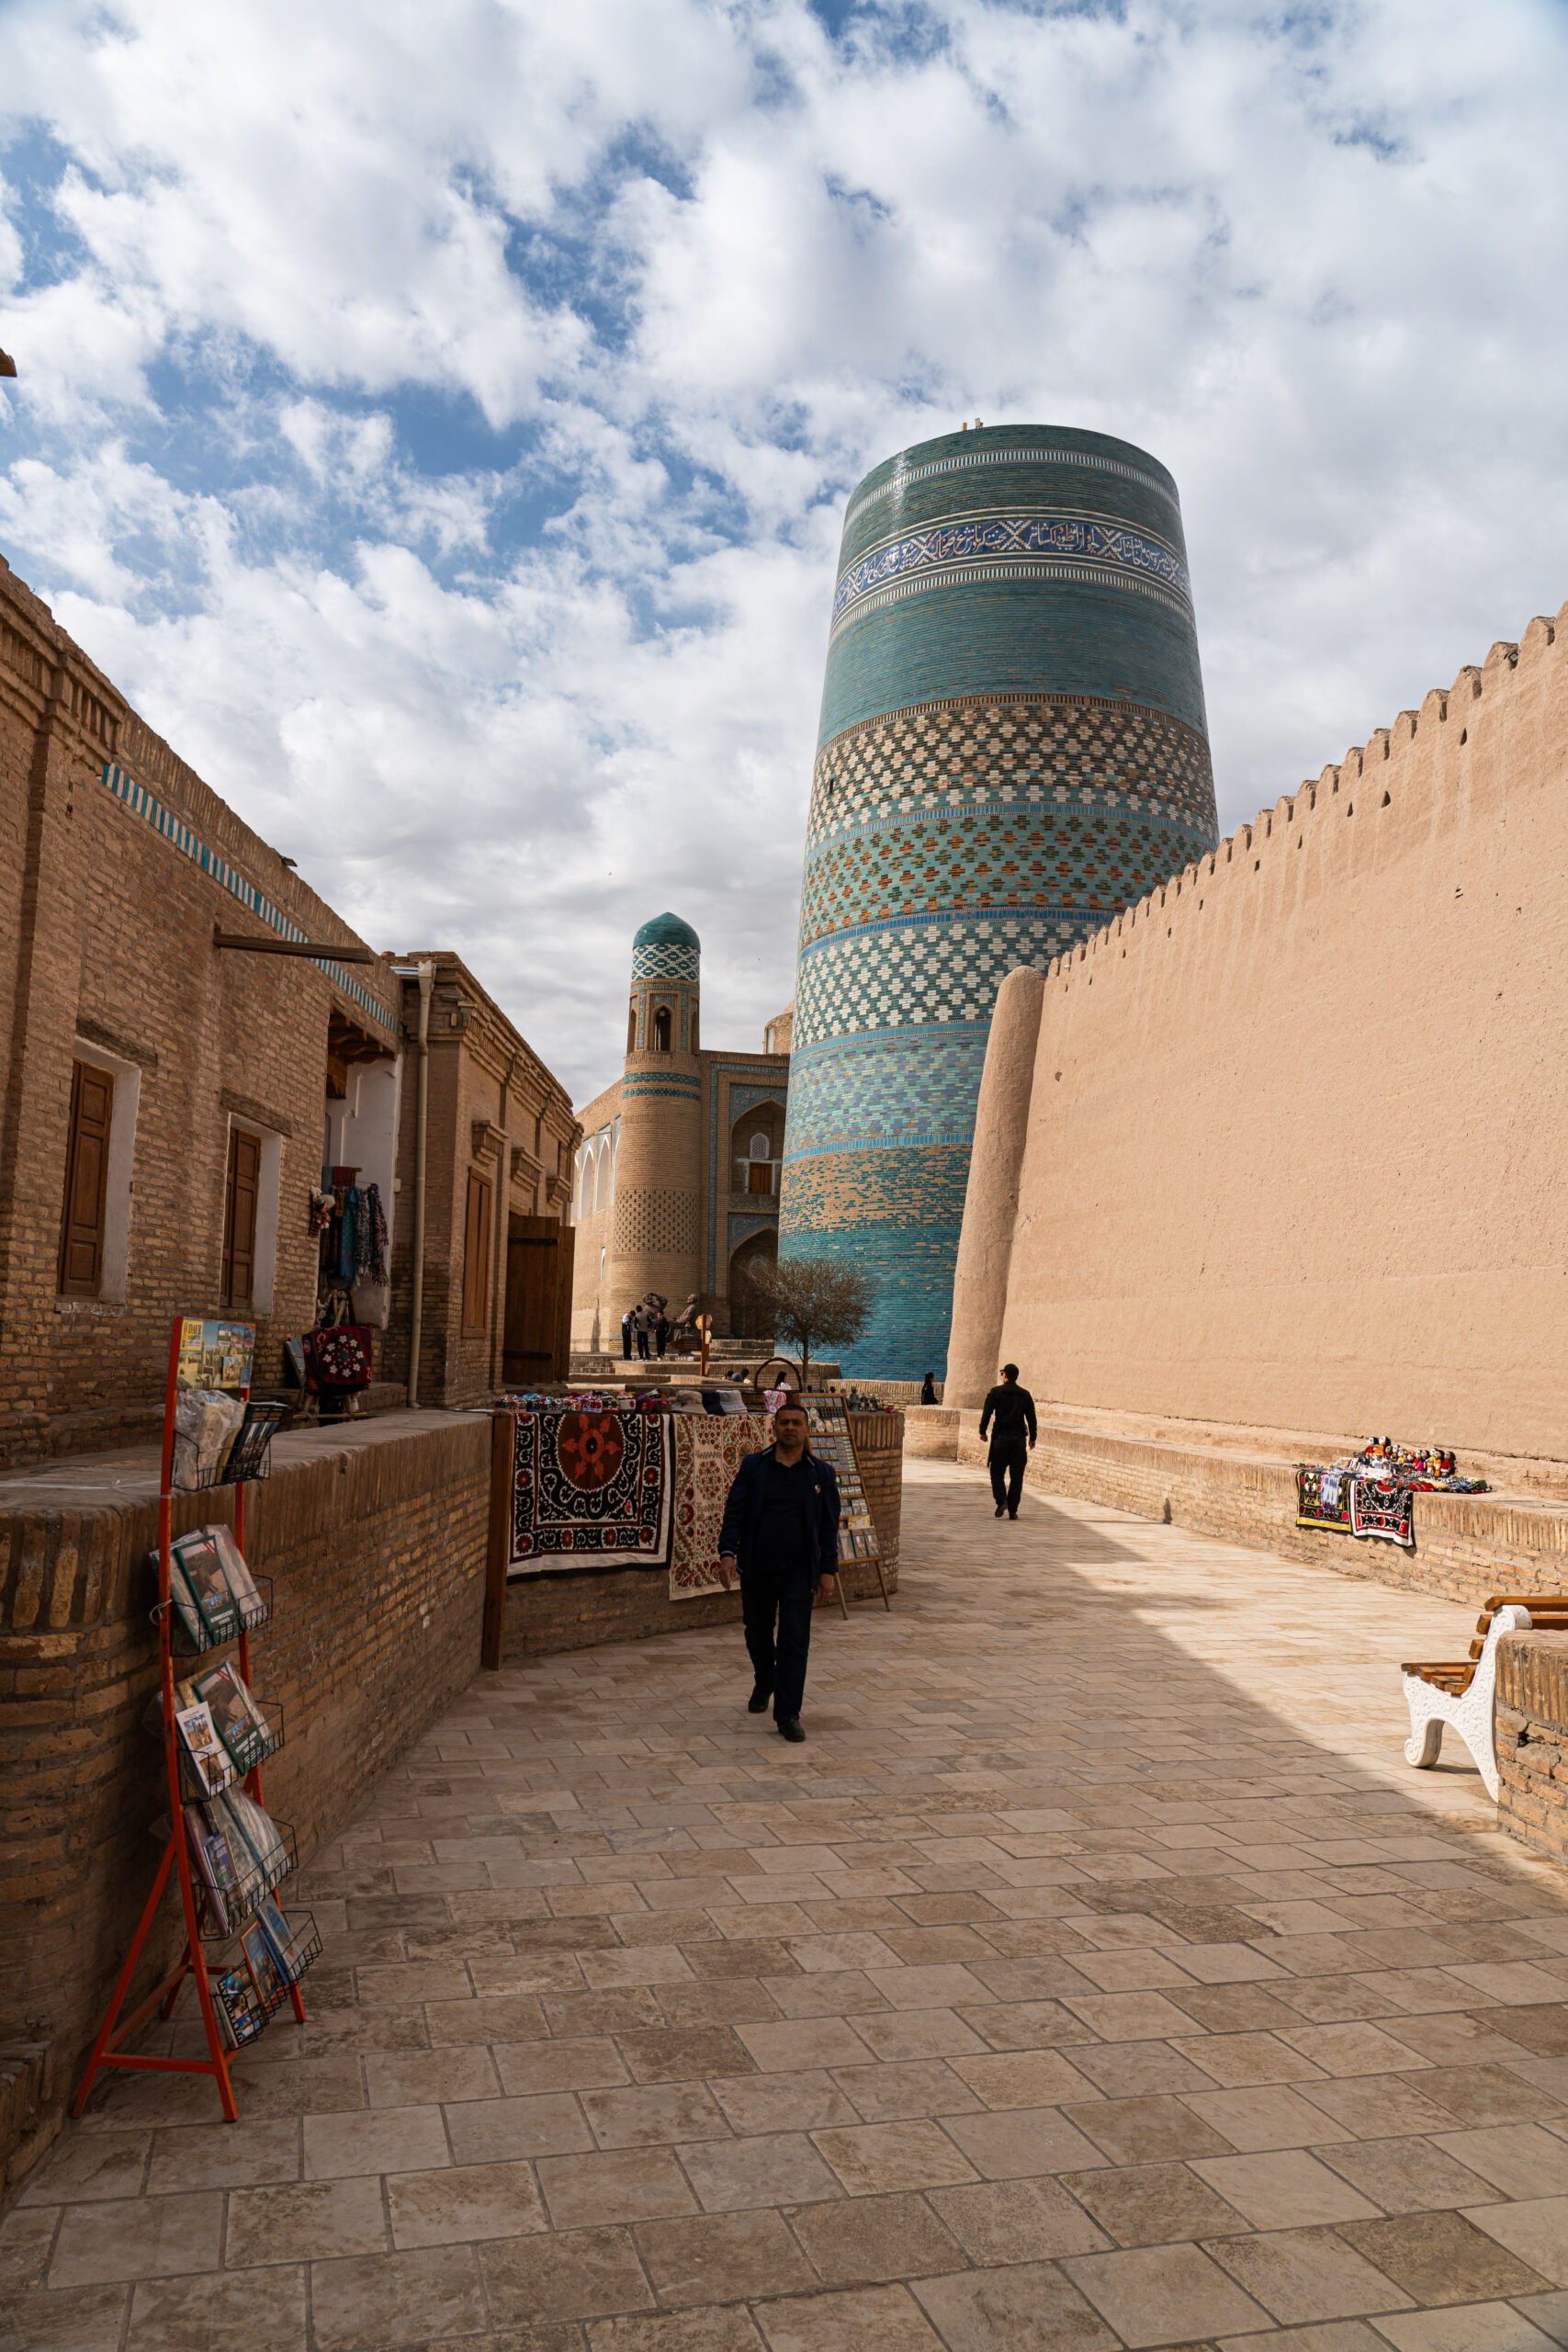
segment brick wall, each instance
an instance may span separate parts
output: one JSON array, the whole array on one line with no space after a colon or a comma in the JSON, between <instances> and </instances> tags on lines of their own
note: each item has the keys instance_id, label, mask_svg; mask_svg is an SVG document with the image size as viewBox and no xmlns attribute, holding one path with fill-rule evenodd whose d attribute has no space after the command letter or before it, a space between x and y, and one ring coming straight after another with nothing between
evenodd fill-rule
<instances>
[{"instance_id":1,"label":"brick wall","mask_svg":"<svg viewBox=\"0 0 1568 2352\"><path fill-rule=\"evenodd\" d=\"M0 2045L12 2052L11 2145L0 2144L13 2184L57 2130L151 1883L158 1851L146 1828L167 1807L160 1748L140 1725L159 1671L148 1611L153 1595L146 1555L157 1540L155 1500L8 1512L0 1515L0 1894L6 1912L6 1964L0 1975ZM253 1673L259 1695L284 1704L288 1743L264 1774L269 1809L295 1826L300 1861L354 1810L386 1766L468 1679L478 1666L488 1517L488 1424L433 1418L426 1424L375 1421L346 1446L335 1433L281 1440L273 1478L252 1490L246 1549L254 1567L274 1577L274 1619L252 1637ZM143 1985L152 1984L181 1942L177 1892L170 1888L143 1961ZM175 1532L221 1514L208 1497L176 1504ZM6 2127L6 2086L0 2080L0 2131Z\"/></svg>"},{"instance_id":2,"label":"brick wall","mask_svg":"<svg viewBox=\"0 0 1568 2352\"><path fill-rule=\"evenodd\" d=\"M430 956L435 967L428 1034L423 1282L418 1397L424 1406L450 1406L482 1402L503 1385L509 1216L560 1216L570 1198L571 1154L579 1134L566 1092L457 956L442 951ZM392 1253L392 1300L382 1360L387 1376L407 1385L411 1339L417 1119L417 1056L411 1052L400 1099L398 1148L400 1213ZM463 1319L468 1175L474 1170L491 1185L491 1229L483 1328L466 1329ZM417 1036L419 994L416 981L402 982L402 1012L407 1037ZM400 967L418 964L419 950L398 956Z\"/></svg>"},{"instance_id":3,"label":"brick wall","mask_svg":"<svg viewBox=\"0 0 1568 2352\"><path fill-rule=\"evenodd\" d=\"M1027 1484L1044 1492L1094 1501L1397 1589L1427 1592L1476 1608L1498 1590L1568 1591L1568 1508L1496 1497L1418 1494L1415 1501L1415 1549L1298 1528L1295 1522L1296 1489L1292 1465L1224 1451L1190 1449L1056 1423L1040 1419L1038 1444L1028 1459ZM978 1465L987 1458L976 1411L954 1409L957 1460ZM945 1408L927 1408L916 1450L940 1453L948 1443Z\"/></svg>"},{"instance_id":4,"label":"brick wall","mask_svg":"<svg viewBox=\"0 0 1568 2352\"><path fill-rule=\"evenodd\" d=\"M1568 1863L1568 1634L1533 1633L1505 1637L1499 1646L1495 1735L1499 1775L1499 1821L1504 1829L1560 1862Z\"/></svg>"},{"instance_id":5,"label":"brick wall","mask_svg":"<svg viewBox=\"0 0 1568 2352\"><path fill-rule=\"evenodd\" d=\"M281 1140L276 1255L271 1311L258 1315L258 1385L279 1381L282 1338L313 1322L317 1259L308 1223L308 1192L320 1179L329 1017L336 1010L395 1055L399 1048L395 984L378 965L357 967L353 977L388 1013L383 1026L312 960L215 950L213 929L276 935L210 865L219 861L309 938L348 942L347 927L136 715L0 560L0 1004L6 1067L0 1151L0 1464L143 1438L157 1427L171 1317L219 1312L225 1172L231 1116L252 1122ZM117 1064L117 1107L139 1088L124 1297L61 1298L57 1270L73 1057L85 1046ZM133 807L103 782L107 763L157 803Z\"/></svg>"}]
</instances>

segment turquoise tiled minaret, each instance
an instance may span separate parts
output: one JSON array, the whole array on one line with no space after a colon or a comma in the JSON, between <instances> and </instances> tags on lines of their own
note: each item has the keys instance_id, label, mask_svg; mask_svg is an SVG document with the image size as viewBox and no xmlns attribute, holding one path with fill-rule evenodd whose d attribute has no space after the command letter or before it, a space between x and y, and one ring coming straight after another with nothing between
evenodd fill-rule
<instances>
[{"instance_id":1,"label":"turquoise tiled minaret","mask_svg":"<svg viewBox=\"0 0 1568 2352\"><path fill-rule=\"evenodd\" d=\"M1177 488L1167 469L1134 446L1084 431L1022 424L956 434L908 449L870 472L850 499L843 531L807 831L781 1214L781 1252L840 1254L864 1267L877 1288L873 1321L862 1343L838 1351L850 1372L910 1379L942 1371L975 1112L991 1011L1001 978L1020 963L1046 964L1218 841L1198 650Z\"/></svg>"}]
</instances>

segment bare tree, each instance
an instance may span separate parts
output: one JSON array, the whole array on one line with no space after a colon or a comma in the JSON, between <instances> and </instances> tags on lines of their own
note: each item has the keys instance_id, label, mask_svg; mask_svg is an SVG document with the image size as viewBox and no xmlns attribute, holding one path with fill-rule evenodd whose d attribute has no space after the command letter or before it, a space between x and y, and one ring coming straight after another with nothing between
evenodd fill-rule
<instances>
[{"instance_id":1,"label":"bare tree","mask_svg":"<svg viewBox=\"0 0 1568 2352\"><path fill-rule=\"evenodd\" d=\"M752 1268L750 1274L754 1298L773 1315L776 1338L790 1339L800 1349L802 1387L808 1387L811 1353L814 1345L851 1345L862 1337L874 1301L874 1286L868 1276L859 1269L827 1257L806 1255Z\"/></svg>"}]
</instances>

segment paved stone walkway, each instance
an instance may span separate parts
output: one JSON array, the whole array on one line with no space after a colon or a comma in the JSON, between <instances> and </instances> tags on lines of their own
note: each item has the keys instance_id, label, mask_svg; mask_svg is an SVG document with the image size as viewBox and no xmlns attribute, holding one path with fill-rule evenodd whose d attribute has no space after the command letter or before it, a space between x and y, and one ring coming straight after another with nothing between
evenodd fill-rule
<instances>
[{"instance_id":1,"label":"paved stone walkway","mask_svg":"<svg viewBox=\"0 0 1568 2352\"><path fill-rule=\"evenodd\" d=\"M0 2229L0 2345L33 2352L993 2352L993 2347L1257 2346L1307 2352L1538 2352L1568 2343L1568 1882L1497 1835L1472 1770L1407 1771L1396 1660L1464 1653L1467 1612L1081 1505L1028 1497L1018 1526L996 1526L978 1473L921 1463L907 1488L905 1586L894 1607L818 1617L801 1750L750 1717L739 1630L682 1635L482 1675L307 1878L325 1944L303 2030L278 2023L241 2064L243 2121L214 2123L211 2089L189 2078L118 2077Z\"/></svg>"}]
</instances>

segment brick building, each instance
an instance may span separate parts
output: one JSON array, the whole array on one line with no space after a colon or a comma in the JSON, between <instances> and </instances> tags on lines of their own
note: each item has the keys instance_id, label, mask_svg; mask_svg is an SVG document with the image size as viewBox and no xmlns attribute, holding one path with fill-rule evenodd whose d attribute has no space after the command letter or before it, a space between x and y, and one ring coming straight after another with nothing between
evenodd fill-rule
<instances>
[{"instance_id":1,"label":"brick building","mask_svg":"<svg viewBox=\"0 0 1568 2352\"><path fill-rule=\"evenodd\" d=\"M396 958L410 1071L400 1102L398 1220L391 1254L392 1302L382 1357L387 1378L408 1385L415 1307L414 1248L422 985L425 994L426 1125L418 1378L412 1399L425 1405L469 1404L504 1386L524 1386L566 1374L574 1230L562 1216L570 1204L573 1157L581 1133L564 1089L457 956L434 952Z\"/></svg>"},{"instance_id":2,"label":"brick building","mask_svg":"<svg viewBox=\"0 0 1568 2352\"><path fill-rule=\"evenodd\" d=\"M565 1368L564 1333L547 1365L539 1355L540 1263L553 1301L554 1251L576 1132L565 1092L454 956L432 957L428 1057L419 1053L419 979L400 978L160 740L0 559L0 1033L6 1053L0 1150L0 1465L151 1438L161 1416L168 1328L175 1314L235 1314L257 1324L257 1386L281 1385L285 1340L316 1322L319 1243L310 1232L310 1193L344 1165L380 1192L391 1240L391 1285L354 1291L355 1317L372 1326L378 1378L406 1381L414 1297L412 1237L420 1060L427 1078L422 1401L468 1402L502 1383L509 1266L519 1374ZM341 952L322 957L286 951L317 942Z\"/></svg>"},{"instance_id":3,"label":"brick building","mask_svg":"<svg viewBox=\"0 0 1568 2352\"><path fill-rule=\"evenodd\" d=\"M772 1339L772 1320L748 1293L750 1269L777 1261L779 1184L788 1100L791 1012L767 1023L762 1054L706 1049L700 1043L700 942L691 926L669 911L643 924L634 936L624 1072L581 1110L570 1209L576 1230L572 1345L587 1354L619 1351L621 1315L651 1291L669 1299L672 1316L694 1292L712 1308L716 1333L740 1338Z\"/></svg>"},{"instance_id":4,"label":"brick building","mask_svg":"<svg viewBox=\"0 0 1568 2352\"><path fill-rule=\"evenodd\" d=\"M238 1313L257 1323L261 1377L277 1377L283 1337L314 1321L317 1246L309 1230L309 1193L321 1180L331 1091L353 1069L366 1080L366 1164L376 1165L370 1103L380 1098L382 1175L389 1187L400 1026L398 984L379 958L352 963L221 949L214 933L244 933L269 944L319 940L369 954L321 900L143 722L28 589L0 562L0 1030L8 1044L0 1189L0 1462L149 1436L160 1414L167 1329L175 1313Z\"/></svg>"}]
</instances>

